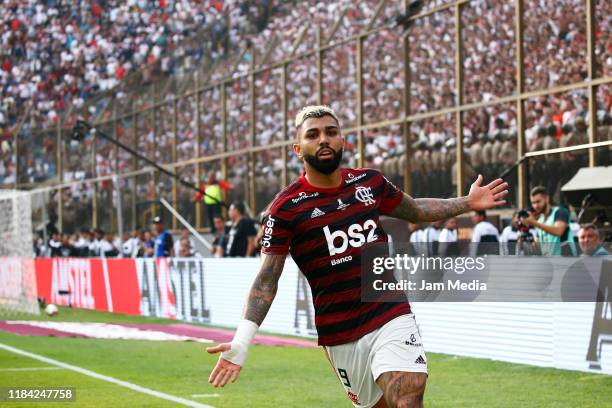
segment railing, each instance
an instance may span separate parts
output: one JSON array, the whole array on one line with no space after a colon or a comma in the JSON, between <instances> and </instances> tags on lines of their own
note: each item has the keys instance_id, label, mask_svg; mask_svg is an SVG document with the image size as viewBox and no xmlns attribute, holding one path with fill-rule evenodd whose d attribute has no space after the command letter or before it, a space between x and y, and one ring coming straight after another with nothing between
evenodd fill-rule
<instances>
[{"instance_id":1,"label":"railing","mask_svg":"<svg viewBox=\"0 0 612 408\"><path fill-rule=\"evenodd\" d=\"M533 23L541 18L556 20L553 14L541 16L536 4L524 1L494 2L490 11L482 1L429 2L433 5L413 18L413 25L406 33L389 21L399 11L392 1L380 2L357 34L350 32L349 14L345 10L327 32L308 28L296 31L293 39L270 39L267 49L245 48L224 63L205 63L191 73L141 88L121 99L117 93L98 98L78 112L71 112L53 129L33 130L24 125L14 142L19 155L15 187L29 189L51 184L51 199L58 215L60 229L77 227L67 221L73 216L91 217L79 223L116 229L115 204L118 197L107 176L118 173L126 229L142 225L137 216L163 196L198 228L206 227L203 204L190 202L191 192L156 171L143 169L135 159L100 139L77 145L67 136L77 115L94 122L108 134L139 149L150 157L197 183L213 171L234 184L223 200L245 199L254 211L261 211L274 194L299 173L301 165L290 151L294 136L291 119L304 104L328 103L338 112L347 142L345 165L379 167L393 180L415 195L453 196L463 194L475 171L485 171L490 178L511 165L507 162L481 163L463 146L467 128L474 134L491 129L486 120L492 116L507 117L504 142L520 156L528 152L529 132L535 121L547 116L545 104L584 103L587 114L583 143L593 147L571 165L597 165L598 128L606 126L596 115L605 106L612 80L603 53L599 58L595 51L608 48L608 35L596 36L596 27L607 19L606 2L591 0L573 2L577 35L587 38L582 49L581 40L550 39L547 53L541 53L542 37ZM525 206L528 199L528 165L523 163L511 177L515 194L510 204ZM584 77L565 76L565 60L554 66L555 53L582 67ZM561 162L556 159L538 166L541 181L557 171ZM498 33L483 32L483 21L492 18ZM75 192L91 185L92 194L75 201ZM542 68L547 75L559 75L555 87L541 77ZM566 170L551 186L554 192L571 173ZM484 66L494 66L495 78L481 77ZM530 150L548 150L536 142ZM443 144L435 143L435 134L442 134ZM417 143L426 138L427 147ZM579 56L567 58L569 51Z\"/></svg>"}]
</instances>

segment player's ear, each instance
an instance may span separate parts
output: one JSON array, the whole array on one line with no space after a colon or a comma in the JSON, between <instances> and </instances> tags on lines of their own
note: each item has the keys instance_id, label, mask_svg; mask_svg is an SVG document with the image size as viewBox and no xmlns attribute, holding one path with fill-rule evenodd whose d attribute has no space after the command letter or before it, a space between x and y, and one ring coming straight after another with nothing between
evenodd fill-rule
<instances>
[{"instance_id":1,"label":"player's ear","mask_svg":"<svg viewBox=\"0 0 612 408\"><path fill-rule=\"evenodd\" d=\"M297 158L302 159L303 157L302 153L301 152L301 147L298 143L294 143L292 146L294 153L299 157Z\"/></svg>"}]
</instances>

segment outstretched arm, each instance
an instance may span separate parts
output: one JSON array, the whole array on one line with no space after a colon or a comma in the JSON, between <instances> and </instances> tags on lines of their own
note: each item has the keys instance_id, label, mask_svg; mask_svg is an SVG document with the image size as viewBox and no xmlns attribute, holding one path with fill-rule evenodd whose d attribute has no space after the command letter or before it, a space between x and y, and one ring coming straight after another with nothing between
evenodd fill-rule
<instances>
[{"instance_id":1,"label":"outstretched arm","mask_svg":"<svg viewBox=\"0 0 612 408\"><path fill-rule=\"evenodd\" d=\"M496 179L487 185L481 186L483 178L480 174L477 179L471 186L468 196L448 199L435 199L429 198L415 199L405 193L401 202L389 215L392 217L402 219L413 222L428 222L440 220L455 216L471 210L484 210L502 205L507 202L501 199L508 193L507 186L509 185L501 179Z\"/></svg>"},{"instance_id":2,"label":"outstretched arm","mask_svg":"<svg viewBox=\"0 0 612 408\"><path fill-rule=\"evenodd\" d=\"M286 257L286 255L270 255L262 254L262 262L260 270L253 283L244 309L243 318L251 321L259 326L263 321L275 297L278 287L278 282L282 273Z\"/></svg>"},{"instance_id":3,"label":"outstretched arm","mask_svg":"<svg viewBox=\"0 0 612 408\"><path fill-rule=\"evenodd\" d=\"M270 255L262 254L261 268L253 283L245 306L242 320L231 343L222 343L216 346L207 348L207 352L212 354L221 352L219 359L209 378L209 383L216 387L222 387L230 380L235 382L246 358L249 345L256 331L263 321L275 297L278 288L278 284L284 265L286 255Z\"/></svg>"}]
</instances>

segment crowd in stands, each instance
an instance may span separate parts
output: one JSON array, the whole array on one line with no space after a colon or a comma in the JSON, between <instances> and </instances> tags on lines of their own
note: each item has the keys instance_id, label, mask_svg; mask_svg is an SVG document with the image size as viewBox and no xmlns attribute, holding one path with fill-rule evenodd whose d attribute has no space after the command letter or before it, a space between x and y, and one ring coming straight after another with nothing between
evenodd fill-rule
<instances>
[{"instance_id":1,"label":"crowd in stands","mask_svg":"<svg viewBox=\"0 0 612 408\"><path fill-rule=\"evenodd\" d=\"M46 245L42 236L36 236L34 243L35 256L42 257L94 257L117 258L155 257L155 240L158 236L153 230L143 229L125 233L122 238L111 233L107 233L100 229L89 230L85 229L79 232L71 234L58 232L52 233ZM194 249L193 240L186 229L187 233L181 232L178 240L173 243L171 252L165 256L189 257L200 256Z\"/></svg>"},{"instance_id":2,"label":"crowd in stands","mask_svg":"<svg viewBox=\"0 0 612 408\"><path fill-rule=\"evenodd\" d=\"M151 227L125 232L122 238L99 228L85 229L75 233L61 233L51 221L47 226L47 241L44 240L45 236L42 232L35 236L33 242L34 252L37 257L102 257L107 258L188 257L200 257L204 256L197 249L193 236L187 228L182 228L175 240L172 235L165 227L162 219L158 216L153 218ZM260 248L258 242L261 237L256 224L248 215L243 203L235 202L229 208L227 222L220 214L214 216L212 232L214 236L206 255L217 257L248 257L255 256Z\"/></svg>"},{"instance_id":3,"label":"crowd in stands","mask_svg":"<svg viewBox=\"0 0 612 408\"><path fill-rule=\"evenodd\" d=\"M603 256L610 255L612 248L610 244L611 237L606 235L594 224L589 223L581 225L577 223L573 216L569 222L567 235L571 235L572 239L568 241L566 246L558 244L544 243L538 242L538 229L523 225L518 212L514 213L506 226L490 222L485 211L476 211L471 214L471 226L459 228L457 218L427 224L415 223L409 223L409 243L407 247L401 246L410 254L414 256L424 255L429 256L456 256L463 254L474 256L478 256L486 254L510 256L551 255L545 252L558 245L560 252L554 255L573 256Z\"/></svg>"},{"instance_id":4,"label":"crowd in stands","mask_svg":"<svg viewBox=\"0 0 612 408\"><path fill-rule=\"evenodd\" d=\"M506 226L499 217L492 221L484 211L474 211L471 215L471 223L460 226L456 218L429 223L408 223L406 233L401 234L410 246L405 248L411 255L446 256L457 256L461 253L476 256L485 254L506 255L530 255L537 254L540 237L536 227L526 225L523 214L516 210ZM159 240L163 228L143 229L125 233L122 239L99 229L86 230L73 234L52 233L46 245L40 236L35 239L34 246L36 257L69 257L142 258L163 256L184 258L204 256L196 250L194 239L188 229L182 228L175 242L170 236L165 244ZM263 229L244 213L244 206L238 202L231 206L227 223L221 215L215 216L214 223L212 246L205 256L216 257L258 257ZM556 219L567 219L567 232L563 233L571 243L567 256L587 255L600 256L609 254L611 237L606 235L594 224L577 224L575 214L561 208Z\"/></svg>"},{"instance_id":5,"label":"crowd in stands","mask_svg":"<svg viewBox=\"0 0 612 408\"><path fill-rule=\"evenodd\" d=\"M136 71L143 75L142 86L171 73L180 76L203 62L210 67L210 80L230 74L230 67L237 66L235 74L247 72L254 57L258 68L290 56L316 47L316 29L320 27L323 40L330 44L366 29L379 1L340 0L330 3L311 1L245 1L145 0L81 2L28 0L5 3L0 28L0 88L3 96L0 111L0 184L10 185L16 180L11 132L30 103L34 128L51 126L66 107L81 107L93 96L125 81ZM453 8L417 19L409 32L410 106L404 106L403 46L399 27L386 29L364 39L363 82L364 122L370 123L454 106L457 100L455 70L455 31ZM585 2L577 0L540 0L524 5L525 90L540 89L587 80ZM474 0L463 6L464 103L487 101L516 93L515 7L512 2ZM517 121L514 103L467 111L464 115L465 184L478 172L494 178L517 160ZM447 197L456 194L456 128L453 114L411 122L413 196ZM588 130L586 91L580 90L532 98L525 103L528 151L585 143ZM221 89L217 87L202 92L199 118L201 142L196 150L196 99L193 95L177 102L177 160L185 160L223 151ZM345 128L357 124L356 45L352 43L335 46L323 52L323 102L332 105ZM120 121L116 129L118 139L134 144L149 157L164 162L172 161L172 106L169 102L154 113L139 114L134 124L131 118ZM282 140L281 74L279 68L256 75L255 142L259 147ZM92 143L64 143L64 182L136 169L132 157L121 151L115 168L115 148L96 139L95 166L83 165L82 157L90 157ZM406 159L401 126L389 126L366 131L364 165L382 169L395 183L402 185ZM55 137L33 134L25 128L23 140L28 147L20 151L20 182L40 182L57 175ZM249 80L243 78L227 85L227 150L239 150L250 146ZM289 112L289 138L293 136L291 118L303 105L316 102L316 67L313 56L296 60L288 65L287 91ZM533 184L545 184L553 192L587 161L584 153L566 153L533 164ZM255 171L258 201L265 204L281 186L282 156L279 148L259 153ZM612 76L610 2L596 2L596 75ZM597 90L597 123L600 141L612 139L611 126L612 94L608 85ZM118 182L126 197L133 190L139 202L153 199L155 190L168 192L168 181L155 185L150 177ZM240 196L245 189L246 159L231 156L228 179L235 187L235 195ZM64 189L64 203L77 208L90 206L92 185ZM401 2L387 2L374 26L391 22L401 9ZM347 133L346 166L356 166L356 133ZM300 173L301 162L289 153L289 179ZM598 149L600 164L612 164L609 149ZM233 59L234 52L249 44L253 45L240 62ZM110 181L97 186L112 201ZM437 7L445 1L430 1L425 8ZM516 174L510 174L511 189L515 192ZM136 106L146 106L145 96L136 100ZM193 166L184 169L186 176L194 176ZM313 24L294 24L306 18ZM168 97L177 91L169 87ZM227 63L212 64L225 58Z\"/></svg>"}]
</instances>

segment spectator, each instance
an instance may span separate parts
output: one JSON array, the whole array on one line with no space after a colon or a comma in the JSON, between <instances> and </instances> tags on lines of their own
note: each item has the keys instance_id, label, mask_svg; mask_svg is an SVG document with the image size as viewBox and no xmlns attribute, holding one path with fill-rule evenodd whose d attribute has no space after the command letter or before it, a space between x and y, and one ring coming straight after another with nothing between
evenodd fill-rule
<instances>
[{"instance_id":1,"label":"spectator","mask_svg":"<svg viewBox=\"0 0 612 408\"><path fill-rule=\"evenodd\" d=\"M89 230L84 229L77 235L77 239L74 243L74 248L76 252L75 256L82 257L86 257L90 256L89 252L89 248L91 243L91 235Z\"/></svg>"},{"instance_id":2,"label":"spectator","mask_svg":"<svg viewBox=\"0 0 612 408\"><path fill-rule=\"evenodd\" d=\"M425 236L422 224L418 223L409 223L410 236L409 240L413 255L418 256L427 253L427 248Z\"/></svg>"},{"instance_id":3,"label":"spectator","mask_svg":"<svg viewBox=\"0 0 612 408\"><path fill-rule=\"evenodd\" d=\"M195 253L192 248L188 238L182 238L178 241L180 245L180 246L178 254L178 257L192 257L196 254Z\"/></svg>"},{"instance_id":4,"label":"spectator","mask_svg":"<svg viewBox=\"0 0 612 408\"><path fill-rule=\"evenodd\" d=\"M138 253L138 257L153 257L155 252L155 242L150 231L146 230L141 230L140 239L141 244Z\"/></svg>"},{"instance_id":5,"label":"spectator","mask_svg":"<svg viewBox=\"0 0 612 408\"><path fill-rule=\"evenodd\" d=\"M62 244L60 250L62 258L63 257L73 257L78 256L78 252L75 248L73 244L74 240L73 242L68 234L62 234Z\"/></svg>"},{"instance_id":6,"label":"spectator","mask_svg":"<svg viewBox=\"0 0 612 408\"><path fill-rule=\"evenodd\" d=\"M108 233L104 234L102 231L103 238L99 244L99 248L100 256L106 258L112 257L116 257L119 255L119 251L117 247L112 233Z\"/></svg>"},{"instance_id":7,"label":"spectator","mask_svg":"<svg viewBox=\"0 0 612 408\"><path fill-rule=\"evenodd\" d=\"M528 217L523 219L523 223L531 227L535 228L537 240L540 246L541 253L544 255L556 255L575 256L576 252L574 244L573 234L569 226L570 220L570 215L568 210L560 206L553 206L546 188L542 186L532 188L530 196L531 204L535 211Z\"/></svg>"},{"instance_id":8,"label":"spectator","mask_svg":"<svg viewBox=\"0 0 612 408\"><path fill-rule=\"evenodd\" d=\"M519 227L519 222L518 211L514 211L510 224L505 227L502 231L500 238L501 248L501 254L505 255L516 254L516 244L518 240L520 234Z\"/></svg>"},{"instance_id":9,"label":"spectator","mask_svg":"<svg viewBox=\"0 0 612 408\"><path fill-rule=\"evenodd\" d=\"M255 240L257 233L253 220L244 214L245 210L244 204L240 202L234 202L229 209L229 216L232 223L228 233L227 246L226 244L225 255L229 257L250 257L254 255L256 245Z\"/></svg>"},{"instance_id":10,"label":"spectator","mask_svg":"<svg viewBox=\"0 0 612 408\"><path fill-rule=\"evenodd\" d=\"M473 212L471 217L473 225L472 236L471 240L472 244L471 251L472 256L476 255L491 254L499 254L499 248L494 244L499 242L500 237L498 229L492 224L486 220L486 211L482 210L478 210Z\"/></svg>"},{"instance_id":11,"label":"spectator","mask_svg":"<svg viewBox=\"0 0 612 408\"><path fill-rule=\"evenodd\" d=\"M121 247L122 249L122 258L132 258L137 256L138 251L140 247L140 243L139 234L137 230L133 230L131 234L127 232L124 235L124 241Z\"/></svg>"},{"instance_id":12,"label":"spectator","mask_svg":"<svg viewBox=\"0 0 612 408\"><path fill-rule=\"evenodd\" d=\"M440 233L439 238L439 252L440 256L458 256L460 252L458 244L457 223L457 219L453 217L447 220L444 227Z\"/></svg>"},{"instance_id":13,"label":"spectator","mask_svg":"<svg viewBox=\"0 0 612 408\"><path fill-rule=\"evenodd\" d=\"M179 254L182 246L183 245L182 240L186 239L189 245L190 250L191 252L195 252L195 246L190 234L189 230L186 228L182 228L181 231L179 238L174 244L174 252L175 254Z\"/></svg>"},{"instance_id":14,"label":"spectator","mask_svg":"<svg viewBox=\"0 0 612 408\"><path fill-rule=\"evenodd\" d=\"M599 231L595 224L586 224L581 227L578 233L578 239L580 248L582 252L582 256L605 256L609 255L608 251L603 247L602 242Z\"/></svg>"},{"instance_id":15,"label":"spectator","mask_svg":"<svg viewBox=\"0 0 612 408\"><path fill-rule=\"evenodd\" d=\"M439 247L439 237L445 223L445 220L439 220L441 221L432 222L424 231L424 238L427 245L427 256L437 256Z\"/></svg>"},{"instance_id":16,"label":"spectator","mask_svg":"<svg viewBox=\"0 0 612 408\"><path fill-rule=\"evenodd\" d=\"M160 216L156 216L153 220L153 224L156 234L155 241L153 257L174 257L174 248L172 236L165 228Z\"/></svg>"},{"instance_id":17,"label":"spectator","mask_svg":"<svg viewBox=\"0 0 612 408\"><path fill-rule=\"evenodd\" d=\"M222 201L222 189L226 190L232 187L230 184L223 181L217 181L216 172L211 170L206 185L202 185L201 188L203 188L205 193L204 198L204 202L206 206L209 225L213 234L215 231L214 218L221 213Z\"/></svg>"},{"instance_id":18,"label":"spectator","mask_svg":"<svg viewBox=\"0 0 612 408\"><path fill-rule=\"evenodd\" d=\"M62 243L61 234L59 232L52 234L52 235L48 245L50 251L49 256L52 257L61 257L62 255Z\"/></svg>"},{"instance_id":19,"label":"spectator","mask_svg":"<svg viewBox=\"0 0 612 408\"><path fill-rule=\"evenodd\" d=\"M213 247L211 253L216 257L224 257L225 255L224 251L227 244L228 234L228 229L224 220L221 215L214 218L215 232L215 237L212 244Z\"/></svg>"},{"instance_id":20,"label":"spectator","mask_svg":"<svg viewBox=\"0 0 612 408\"><path fill-rule=\"evenodd\" d=\"M99 229L93 229L91 232L92 238L90 242L89 249L89 256L95 257L99 257L101 256L100 249L100 245L103 238L104 238L103 233L104 232Z\"/></svg>"}]
</instances>

